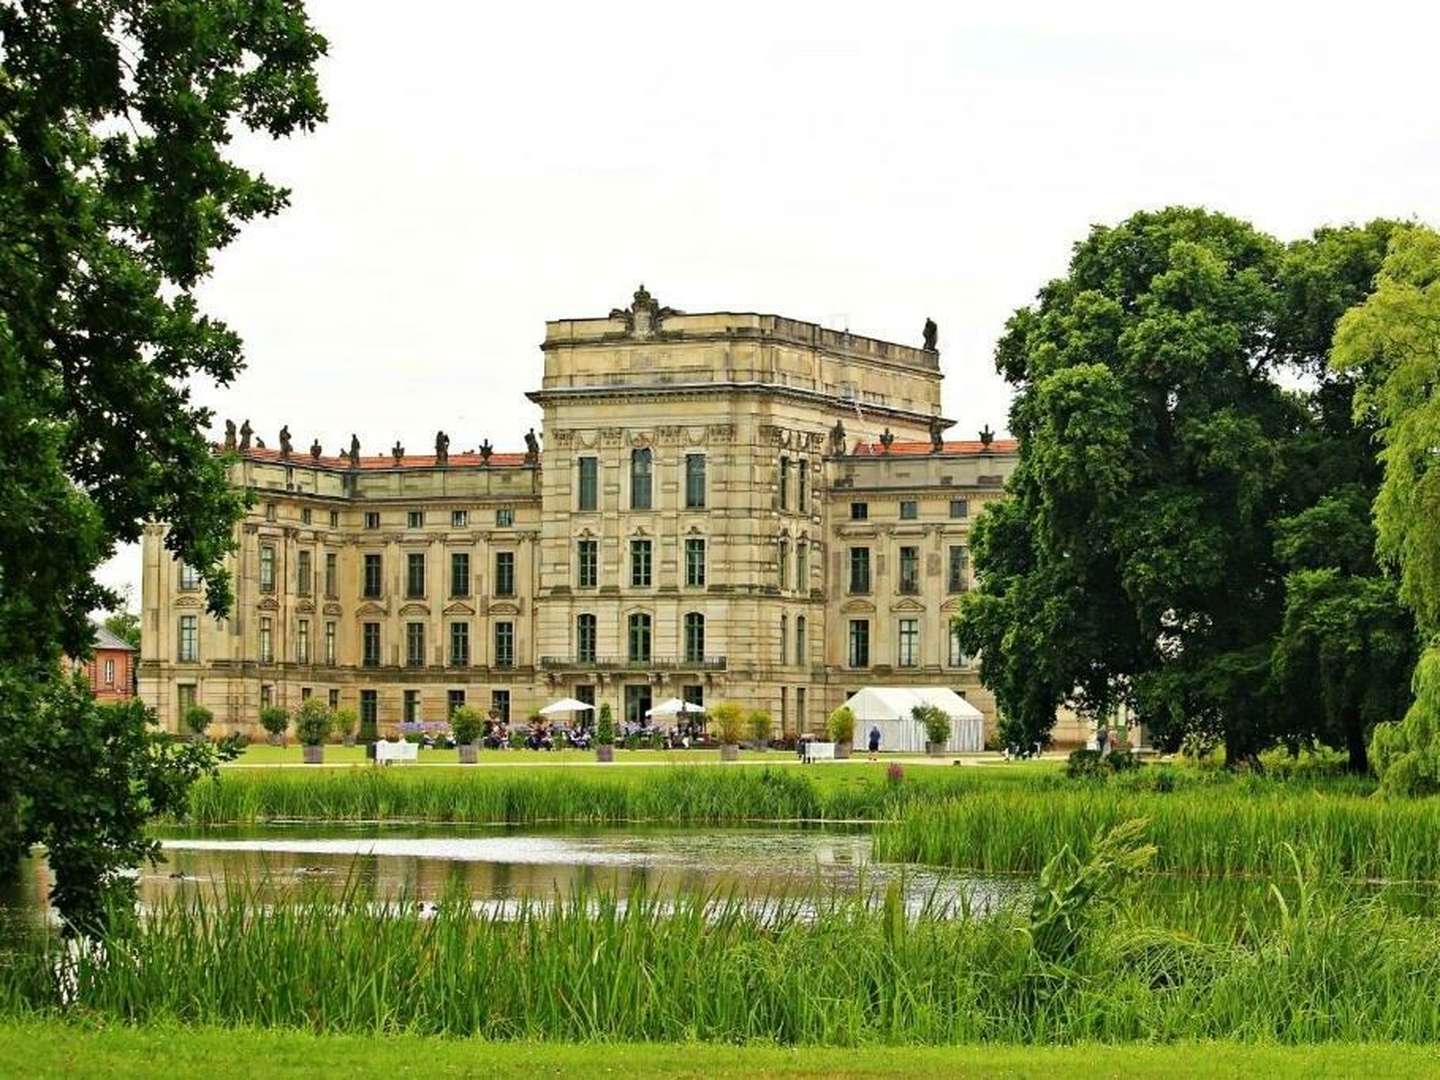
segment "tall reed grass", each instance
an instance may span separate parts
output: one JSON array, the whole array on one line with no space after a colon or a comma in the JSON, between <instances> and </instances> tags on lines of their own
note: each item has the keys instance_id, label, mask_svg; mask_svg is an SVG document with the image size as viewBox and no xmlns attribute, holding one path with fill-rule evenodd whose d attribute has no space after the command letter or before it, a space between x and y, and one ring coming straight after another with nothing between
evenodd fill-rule
<instances>
[{"instance_id":1,"label":"tall reed grass","mask_svg":"<svg viewBox=\"0 0 1440 1080\"><path fill-rule=\"evenodd\" d=\"M910 803L902 814L881 824L873 834L876 859L996 871L1038 871L1060 844L1086 851L1092 836L1131 818L1148 818L1150 839L1159 847L1156 869L1196 875L1283 875L1291 872L1297 858L1308 873L1359 879L1399 881L1440 881L1440 800L1389 801L1290 789L1282 785L1244 790L1236 786L1197 789L1161 795L1102 786L1076 785L1043 793L1008 789L977 790L931 803Z\"/></svg>"},{"instance_id":2,"label":"tall reed grass","mask_svg":"<svg viewBox=\"0 0 1440 1080\"><path fill-rule=\"evenodd\" d=\"M59 942L25 952L0 969L0 1008L12 1014L72 1010L119 1021L294 1027L325 1031L398 1031L504 1039L773 1041L804 1044L1020 1042L1234 1039L1299 1043L1327 1040L1430 1042L1440 1036L1440 938L1435 921L1406 918L1377 905L1326 906L1306 898L1264 927L1210 941L1150 923L1142 907L1087 924L1073 949L1037 964L1038 937L1025 912L1009 909L990 919L933 911L909 916L890 892L883 901L829 900L816 910L790 903L759 911L734 899L573 896L552 905L528 905L506 918L476 912L463 897L451 896L428 918L407 905L377 906L354 890L341 898L309 893L269 907L243 893L168 903L94 950L78 950L67 968Z\"/></svg>"}]
</instances>

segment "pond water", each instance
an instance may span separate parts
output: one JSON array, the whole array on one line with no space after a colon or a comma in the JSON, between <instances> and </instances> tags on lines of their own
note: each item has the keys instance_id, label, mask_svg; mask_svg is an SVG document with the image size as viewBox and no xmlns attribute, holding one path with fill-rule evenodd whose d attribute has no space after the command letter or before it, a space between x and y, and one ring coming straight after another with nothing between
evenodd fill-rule
<instances>
[{"instance_id":1,"label":"pond water","mask_svg":"<svg viewBox=\"0 0 1440 1080\"><path fill-rule=\"evenodd\" d=\"M841 893L881 892L893 881L900 882L907 906L914 912L931 902L983 912L1029 892L1028 879L984 876L873 862L867 829L772 828L566 828L328 824L206 829L162 835L163 861L140 871L138 886L142 904L153 905L170 896L217 892L229 886L248 885L268 899L307 887L354 888L382 900L402 895L419 900L437 900L447 889L462 888L478 906L503 908L523 900L549 900L581 889L624 897L638 891L664 896L685 892L740 896L750 900ZM42 858L35 858L0 905L26 921L44 916L50 876Z\"/></svg>"}]
</instances>

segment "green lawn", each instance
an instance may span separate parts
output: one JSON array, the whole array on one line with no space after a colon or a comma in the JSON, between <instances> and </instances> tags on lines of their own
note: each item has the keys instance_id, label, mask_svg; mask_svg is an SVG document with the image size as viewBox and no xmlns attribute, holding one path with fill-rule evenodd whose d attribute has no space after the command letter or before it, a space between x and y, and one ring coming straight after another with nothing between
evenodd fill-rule
<instances>
[{"instance_id":1,"label":"green lawn","mask_svg":"<svg viewBox=\"0 0 1440 1080\"><path fill-rule=\"evenodd\" d=\"M396 1036L318 1036L299 1032L167 1027L140 1028L83 1026L39 1021L0 1024L0 1074L38 1078L102 1076L140 1080L159 1075L266 1080L273 1077L435 1078L568 1076L801 1077L951 1076L986 1077L1164 1077L1168 1080L1226 1077L1345 1077L1363 1075L1369 1078L1440 1076L1440 1050L1416 1046L1326 1044L1298 1047L1205 1044L1047 1047L967 1046L951 1048L867 1048L857 1050L692 1044L643 1045L491 1043Z\"/></svg>"}]
</instances>

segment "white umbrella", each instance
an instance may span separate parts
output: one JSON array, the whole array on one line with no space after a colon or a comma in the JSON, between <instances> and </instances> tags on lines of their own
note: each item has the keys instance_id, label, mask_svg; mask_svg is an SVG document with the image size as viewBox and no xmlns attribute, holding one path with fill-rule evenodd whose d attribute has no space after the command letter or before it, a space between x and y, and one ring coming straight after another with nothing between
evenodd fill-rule
<instances>
[{"instance_id":1,"label":"white umbrella","mask_svg":"<svg viewBox=\"0 0 1440 1080\"><path fill-rule=\"evenodd\" d=\"M563 698L540 709L539 713L546 716L571 713L581 711L592 711L596 708L592 705L573 698Z\"/></svg>"},{"instance_id":2,"label":"white umbrella","mask_svg":"<svg viewBox=\"0 0 1440 1080\"><path fill-rule=\"evenodd\" d=\"M647 711L646 715L653 717L668 717L683 714L704 714L704 707L672 697Z\"/></svg>"}]
</instances>

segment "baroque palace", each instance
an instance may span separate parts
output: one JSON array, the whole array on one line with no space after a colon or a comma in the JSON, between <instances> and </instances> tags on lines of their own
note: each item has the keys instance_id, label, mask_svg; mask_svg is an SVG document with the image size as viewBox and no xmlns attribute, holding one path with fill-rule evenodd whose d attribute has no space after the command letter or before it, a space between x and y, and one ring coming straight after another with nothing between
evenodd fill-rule
<instances>
[{"instance_id":1,"label":"baroque palace","mask_svg":"<svg viewBox=\"0 0 1440 1080\"><path fill-rule=\"evenodd\" d=\"M702 704L727 699L770 710L785 733L819 728L829 711L862 685L949 685L981 708L993 729L993 701L949 632L949 619L971 582L968 529L987 500L999 497L1015 459L1015 444L982 431L976 441L945 441L935 324L926 322L923 348L909 347L772 315L723 312L689 314L662 306L641 287L630 305L605 317L547 322L542 385L527 396L543 410L542 435L527 434L525 452L451 451L441 432L431 453L362 455L357 438L339 457L292 448L287 428L274 449L227 424L233 483L255 495L231 558L236 606L223 622L206 616L201 581L166 552L161 524L145 533L140 694L171 730L193 700L212 708L219 729L258 732L258 711L270 702L292 709L313 693L358 711L363 730L385 732L403 720L440 720L462 702L518 720L559 695L612 704L618 718L637 722L652 703L673 695Z\"/></svg>"}]
</instances>

